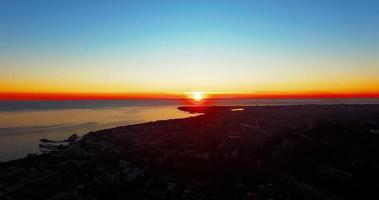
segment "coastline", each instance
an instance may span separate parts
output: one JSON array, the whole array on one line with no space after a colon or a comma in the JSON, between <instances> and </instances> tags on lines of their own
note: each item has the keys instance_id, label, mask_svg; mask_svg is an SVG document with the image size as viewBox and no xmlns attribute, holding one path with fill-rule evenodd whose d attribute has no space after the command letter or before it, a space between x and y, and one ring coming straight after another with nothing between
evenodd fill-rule
<instances>
[{"instance_id":1,"label":"coastline","mask_svg":"<svg viewBox=\"0 0 379 200\"><path fill-rule=\"evenodd\" d=\"M82 139L71 143L62 151L40 155L32 155L22 159L1 163L1 175L6 182L1 186L9 189L0 195L15 197L35 196L39 193L49 197L61 195L62 199L70 197L79 198L104 197L119 198L126 194L133 199L152 198L165 199L170 196L184 199L234 197L247 198L253 196L257 199L282 196L289 197L306 197L315 196L319 199L332 199L333 195L342 198L356 195L364 190L354 188L355 177L361 177L360 172L367 167L377 168L368 161L377 157L379 138L379 105L294 105L290 106L248 106L178 107L183 111L204 114L181 119L162 120L101 130L85 134ZM350 192L342 193L336 183L340 180L348 180L354 185L344 185ZM377 177L365 177L358 184L368 185ZM31 194L26 191L28 187L36 188ZM355 167L344 164L347 162L354 162ZM370 140L369 144L358 142L362 140ZM42 186L46 182L51 183L51 187ZM294 192L291 194L284 192L289 188ZM80 189L82 184L87 190ZM6 180L18 180L13 183ZM236 112L232 109L243 109ZM302 157L302 163L297 161Z\"/></svg>"},{"instance_id":2,"label":"coastline","mask_svg":"<svg viewBox=\"0 0 379 200\"><path fill-rule=\"evenodd\" d=\"M228 105L216 106L178 106L177 109L183 112L186 112L191 114L212 115L217 115L221 114L224 115L232 112L236 109L238 111L243 111L256 108L260 109L265 108L271 111L273 110L270 108L282 108L299 109L310 108L314 109L325 108L331 109L343 107L353 109L357 107L371 110L372 109L379 109L379 104L375 103L370 104L319 104L283 105L252 105L248 106L244 105L238 105L232 106ZM146 122L108 128L103 129L95 131L91 131L85 134L84 137L92 136L98 134L106 134L109 130L109 132L113 132L115 130L126 129L129 127L139 126L143 126L157 123L174 122L180 120L188 120L192 118L200 116L201 115L196 115L183 118L173 119L160 119ZM4 161L0 162L0 164L24 159L26 158L12 159L14 160ZM66 141L73 136L77 137L75 133L66 139L61 139ZM59 143L63 141L57 141L51 140L50 142L54 143L55 142ZM49 139L41 138L41 140L47 140ZM41 154L36 155L30 154L36 156L40 156ZM76 142L80 142L79 140Z\"/></svg>"}]
</instances>

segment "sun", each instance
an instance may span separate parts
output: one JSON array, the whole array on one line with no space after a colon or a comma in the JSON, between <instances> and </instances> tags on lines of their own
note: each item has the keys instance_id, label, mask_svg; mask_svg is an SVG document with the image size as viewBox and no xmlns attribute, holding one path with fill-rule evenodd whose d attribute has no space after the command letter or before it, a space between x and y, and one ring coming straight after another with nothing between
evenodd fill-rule
<instances>
[{"instance_id":1,"label":"sun","mask_svg":"<svg viewBox=\"0 0 379 200\"><path fill-rule=\"evenodd\" d=\"M205 96L205 92L199 91L193 91L195 92L191 92L191 97L194 101L199 102L203 100Z\"/></svg>"}]
</instances>

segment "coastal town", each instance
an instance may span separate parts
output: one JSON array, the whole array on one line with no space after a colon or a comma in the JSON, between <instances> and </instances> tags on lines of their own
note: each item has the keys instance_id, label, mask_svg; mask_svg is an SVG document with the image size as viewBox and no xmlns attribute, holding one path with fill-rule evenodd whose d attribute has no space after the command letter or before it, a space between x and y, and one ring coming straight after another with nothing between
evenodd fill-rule
<instances>
[{"instance_id":1,"label":"coastal town","mask_svg":"<svg viewBox=\"0 0 379 200\"><path fill-rule=\"evenodd\" d=\"M63 143L41 139L41 154L31 154L22 159L0 163L0 199L12 200L25 199L47 199L51 200L72 199L206 199L244 200L305 199L323 200L356 199L379 199L379 156L379 105L299 105L295 106L201 106L179 107L183 112L199 113L199 115L187 118L151 122L91 132L79 138L74 134Z\"/></svg>"}]
</instances>

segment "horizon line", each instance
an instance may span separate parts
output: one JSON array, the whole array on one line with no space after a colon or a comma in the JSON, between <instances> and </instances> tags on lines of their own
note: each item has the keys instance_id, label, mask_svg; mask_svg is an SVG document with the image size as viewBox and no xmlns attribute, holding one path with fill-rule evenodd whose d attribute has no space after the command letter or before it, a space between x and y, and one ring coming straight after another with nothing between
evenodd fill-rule
<instances>
[{"instance_id":1,"label":"horizon line","mask_svg":"<svg viewBox=\"0 0 379 200\"><path fill-rule=\"evenodd\" d=\"M63 93L53 93L43 92L39 93L27 92L0 92L0 101L9 100L157 100L161 99L170 100L177 100L190 99L189 95L169 93ZM323 99L344 98L348 99L355 98L379 98L379 92L365 93L342 93L320 92L289 92L253 93L211 93L205 92L208 96L204 99Z\"/></svg>"}]
</instances>

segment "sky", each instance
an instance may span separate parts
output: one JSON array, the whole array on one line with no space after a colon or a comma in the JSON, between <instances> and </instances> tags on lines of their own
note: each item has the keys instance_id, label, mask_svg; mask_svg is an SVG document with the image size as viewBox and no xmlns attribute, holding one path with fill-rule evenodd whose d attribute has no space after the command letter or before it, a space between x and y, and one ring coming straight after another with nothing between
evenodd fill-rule
<instances>
[{"instance_id":1,"label":"sky","mask_svg":"<svg viewBox=\"0 0 379 200\"><path fill-rule=\"evenodd\" d=\"M343 94L354 95L379 94L379 1L352 0L284 1L257 0L245 1L204 1L191 0L159 1L99 1L67 0L63 1L49 0L22 1L18 0L0 0L0 93L7 94L71 93L82 94L178 94L194 91L203 91L214 94Z\"/></svg>"}]
</instances>

